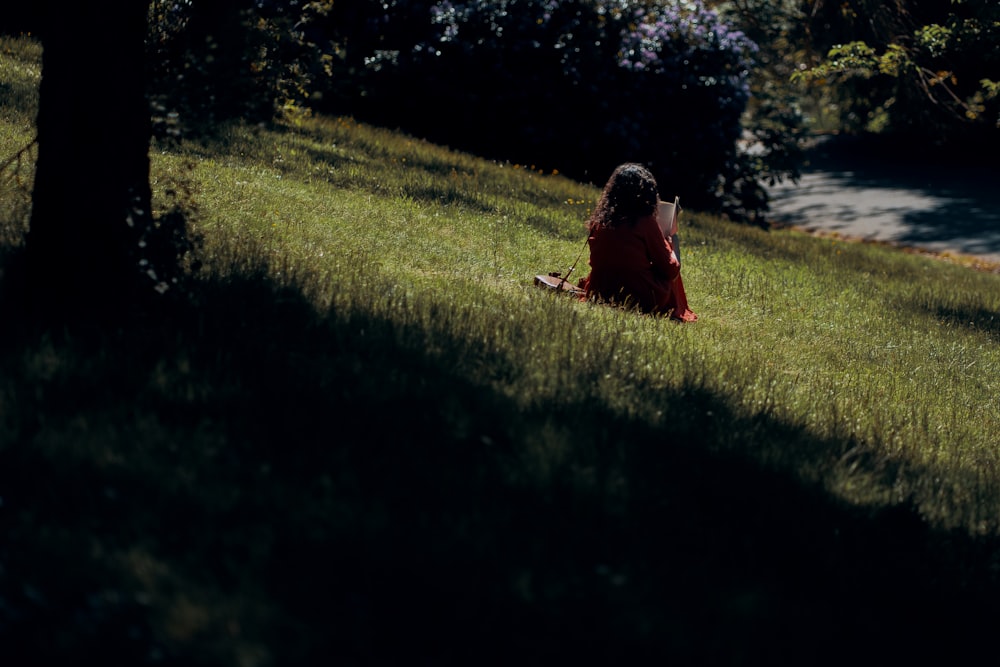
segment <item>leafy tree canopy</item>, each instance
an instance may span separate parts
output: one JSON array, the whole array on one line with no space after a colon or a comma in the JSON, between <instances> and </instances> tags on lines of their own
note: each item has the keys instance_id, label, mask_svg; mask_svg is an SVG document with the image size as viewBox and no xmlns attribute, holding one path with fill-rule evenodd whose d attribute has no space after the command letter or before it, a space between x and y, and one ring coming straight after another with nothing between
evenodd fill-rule
<instances>
[{"instance_id":1,"label":"leafy tree canopy","mask_svg":"<svg viewBox=\"0 0 1000 667\"><path fill-rule=\"evenodd\" d=\"M825 49L826 57L819 63L794 74L798 81L837 87L845 113L843 117L849 128L919 135L937 143L997 141L1000 116L1000 4L993 0L938 0L929 2L906 0L884 3L871 0L849 0L837 3L806 0L815 47Z\"/></svg>"}]
</instances>

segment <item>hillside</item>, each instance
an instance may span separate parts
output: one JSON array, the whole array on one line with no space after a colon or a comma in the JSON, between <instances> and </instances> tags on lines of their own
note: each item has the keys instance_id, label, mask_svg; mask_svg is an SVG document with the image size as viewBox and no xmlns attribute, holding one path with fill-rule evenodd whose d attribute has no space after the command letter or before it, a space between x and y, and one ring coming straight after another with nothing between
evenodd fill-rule
<instances>
[{"instance_id":1,"label":"hillside","mask_svg":"<svg viewBox=\"0 0 1000 667\"><path fill-rule=\"evenodd\" d=\"M598 188L524 165L488 161L347 118L301 117L275 128L227 126L211 141L152 146L153 186L158 216L180 207L201 243L188 299L110 330L46 328L26 319L8 290L0 311L0 663L63 664L88 657L119 665L458 664L831 664L943 659L960 663L982 651L998 616L1000 276L885 248L742 226L689 210L682 219L684 280L698 323L681 325L547 293L530 284L533 274L573 267L584 245L583 224ZM32 153L2 172L4 256L14 252L26 225ZM5 87L0 154L12 155L31 142L31 86ZM37 85L36 51L0 50L0 76Z\"/></svg>"}]
</instances>

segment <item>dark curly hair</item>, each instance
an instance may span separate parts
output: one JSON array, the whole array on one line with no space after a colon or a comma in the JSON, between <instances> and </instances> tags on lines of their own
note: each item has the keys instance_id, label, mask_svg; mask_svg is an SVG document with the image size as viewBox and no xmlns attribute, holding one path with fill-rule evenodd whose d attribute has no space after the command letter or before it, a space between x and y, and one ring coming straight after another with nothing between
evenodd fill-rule
<instances>
[{"instance_id":1,"label":"dark curly hair","mask_svg":"<svg viewBox=\"0 0 1000 667\"><path fill-rule=\"evenodd\" d=\"M602 227L633 226L640 217L654 214L658 198L658 187L654 176L645 166L635 163L623 163L615 169L605 186L588 224L590 231Z\"/></svg>"}]
</instances>

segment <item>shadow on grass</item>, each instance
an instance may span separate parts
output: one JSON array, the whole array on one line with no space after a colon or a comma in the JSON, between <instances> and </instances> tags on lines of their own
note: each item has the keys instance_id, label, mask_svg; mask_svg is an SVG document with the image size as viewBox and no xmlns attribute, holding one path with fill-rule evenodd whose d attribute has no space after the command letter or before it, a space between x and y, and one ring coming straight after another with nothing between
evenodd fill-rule
<instances>
[{"instance_id":1,"label":"shadow on grass","mask_svg":"<svg viewBox=\"0 0 1000 667\"><path fill-rule=\"evenodd\" d=\"M24 321L0 332L0 661L8 664L66 664L97 655L104 664L231 665L548 664L842 664L944 658L959 662L985 645L999 606L993 541L931 531L907 506L874 510L849 509L731 452L766 446L800 451L844 449L768 419L738 420L721 400L695 389L662 397L679 409L669 431L622 418L597 405L554 403L525 410L461 372L465 341L453 341L454 359L441 359L422 345L423 334L358 311L319 316L295 293L252 280L207 286L197 307L135 320L113 331L72 327L42 330Z\"/></svg>"},{"instance_id":2,"label":"shadow on grass","mask_svg":"<svg viewBox=\"0 0 1000 667\"><path fill-rule=\"evenodd\" d=\"M956 326L962 326L970 329L987 333L996 340L1000 341L1000 314L988 308L971 306L965 307L951 307L939 306L935 313L937 317Z\"/></svg>"}]
</instances>

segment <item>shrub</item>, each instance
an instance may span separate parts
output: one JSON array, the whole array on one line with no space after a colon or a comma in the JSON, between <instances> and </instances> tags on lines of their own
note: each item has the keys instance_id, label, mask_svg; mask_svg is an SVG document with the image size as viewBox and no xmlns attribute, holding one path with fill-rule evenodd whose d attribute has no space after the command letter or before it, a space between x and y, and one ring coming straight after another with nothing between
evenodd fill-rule
<instances>
[{"instance_id":1,"label":"shrub","mask_svg":"<svg viewBox=\"0 0 1000 667\"><path fill-rule=\"evenodd\" d=\"M724 210L746 185L738 183L740 120L749 99L748 77L756 45L741 32L732 30L699 0L689 2L625 0L521 0L453 2L442 0L433 4L389 1L379 23L382 37L366 55L366 87L351 109L368 120L403 128L433 140L495 158L554 169L576 178L602 183L616 164L630 159L651 165L667 195L680 194L687 204L706 210Z\"/></svg>"},{"instance_id":2,"label":"shrub","mask_svg":"<svg viewBox=\"0 0 1000 667\"><path fill-rule=\"evenodd\" d=\"M231 0L199 7L173 0L161 0L152 4L150 48L155 51L154 94L166 132L177 131L173 118L211 128L224 119L266 120L293 107L354 116L491 158L560 171L579 180L602 183L620 161L641 161L653 168L668 198L679 193L687 206L749 220L767 206L755 163L739 152L740 122L750 96L749 75L756 44L698 0L392 0L315 1L291 7L273 0Z\"/></svg>"},{"instance_id":3,"label":"shrub","mask_svg":"<svg viewBox=\"0 0 1000 667\"><path fill-rule=\"evenodd\" d=\"M289 4L275 0L221 0L209 3L193 3L182 0L152 0L149 5L147 45L150 66L148 73L155 130L160 137L177 136L183 130L193 135L211 133L219 122L235 119L253 122L266 122L306 106L315 80L324 75L325 53L308 28L328 11L328 3Z\"/></svg>"}]
</instances>

